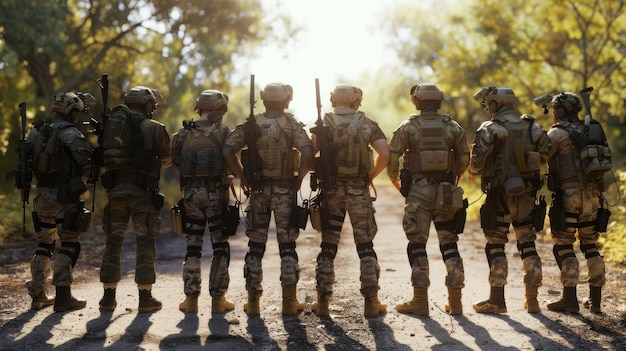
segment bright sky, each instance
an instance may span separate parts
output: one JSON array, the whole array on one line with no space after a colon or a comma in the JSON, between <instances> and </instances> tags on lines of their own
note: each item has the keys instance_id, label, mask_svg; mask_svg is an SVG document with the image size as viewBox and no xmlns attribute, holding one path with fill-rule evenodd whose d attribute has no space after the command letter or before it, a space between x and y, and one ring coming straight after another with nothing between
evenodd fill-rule
<instances>
[{"instance_id":1,"label":"bright sky","mask_svg":"<svg viewBox=\"0 0 626 351\"><path fill-rule=\"evenodd\" d=\"M303 27L297 42L287 49L268 46L257 52L258 56L249 67L250 73L255 74L256 86L262 87L271 82L280 81L293 85L294 97L289 110L295 114L298 119L307 124L312 123L316 118L315 91L314 79L319 77L322 108L323 112L331 110L329 99L330 93L336 85L343 83L353 84L363 73L373 73L396 58L388 48L380 24L386 8L407 0L321 0L311 1L289 0L261 0L267 11L272 11L278 3L281 11L288 14L294 23Z\"/></svg>"}]
</instances>

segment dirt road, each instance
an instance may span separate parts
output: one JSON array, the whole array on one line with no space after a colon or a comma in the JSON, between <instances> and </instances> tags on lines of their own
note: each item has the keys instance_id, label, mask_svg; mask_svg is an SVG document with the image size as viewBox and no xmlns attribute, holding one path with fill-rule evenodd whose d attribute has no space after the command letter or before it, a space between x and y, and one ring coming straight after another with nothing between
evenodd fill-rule
<instances>
[{"instance_id":1,"label":"dirt road","mask_svg":"<svg viewBox=\"0 0 626 351\"><path fill-rule=\"evenodd\" d=\"M249 317L242 311L246 297L242 269L247 243L242 227L231 241L231 283L227 297L237 304L231 313L211 315L207 284L211 248L205 242L202 293L199 314L184 314L177 309L184 296L182 290L181 264L185 254L185 240L168 231L166 217L157 245L157 280L153 293L164 305L161 311L151 314L137 314L137 293L134 281L134 235L127 238L123 263L123 279L118 289L118 306L114 312L101 313L97 307L103 289L98 280L100 254L105 240L102 233L93 229L84 236L83 250L75 271L74 295L88 301L84 310L56 314L49 308L39 311L29 311L30 302L24 283L29 278L28 261L36 243L15 243L0 249L0 350L95 350L104 348L118 350L392 350L626 350L626 276L623 266L608 265L608 281L603 302L604 315L596 316L581 307L581 314L558 314L546 310L545 302L559 297L558 271L551 250L551 243L539 241L538 246L543 263L544 284L539 293L542 314L527 314L523 307L524 288L521 277L521 263L513 241L506 246L509 259L509 282L505 290L508 314L484 315L475 313L470 304L487 297L489 289L483 236L477 223L469 221L458 245L465 263L466 287L463 291L464 316L449 316L443 309L447 296L444 280L445 270L433 228L427 249L431 264L430 269L431 286L429 290L430 318L398 314L395 305L411 298L410 272L406 255L406 239L401 226L403 199L390 187L379 187L376 205L379 230L375 243L381 268L380 300L388 305L388 313L378 318L363 318L363 301L359 291L359 264L351 232L346 224L336 261L337 280L330 318L319 318L309 310L315 298L315 261L319 248L319 236L309 225L297 241L302 272L298 290L299 299L307 303L307 310L297 316L285 317L281 316L281 290L279 280L279 259L274 231L270 236L264 262L264 290L261 317ZM582 282L579 286L579 300L588 295L588 286ZM586 265L581 263L581 282L586 274Z\"/></svg>"}]
</instances>

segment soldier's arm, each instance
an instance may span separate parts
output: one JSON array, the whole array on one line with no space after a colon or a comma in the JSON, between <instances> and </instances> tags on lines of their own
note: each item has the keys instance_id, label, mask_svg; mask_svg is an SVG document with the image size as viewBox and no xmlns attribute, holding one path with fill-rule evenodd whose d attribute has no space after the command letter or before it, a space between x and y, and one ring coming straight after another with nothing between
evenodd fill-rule
<instances>
[{"instance_id":1,"label":"soldier's arm","mask_svg":"<svg viewBox=\"0 0 626 351\"><path fill-rule=\"evenodd\" d=\"M373 149L378 153L374 160L374 166L372 171L369 175L370 180L374 179L377 175L381 173L383 169L387 166L390 158L390 154L389 147L387 143L386 139L378 139L371 144Z\"/></svg>"},{"instance_id":2,"label":"soldier's arm","mask_svg":"<svg viewBox=\"0 0 626 351\"><path fill-rule=\"evenodd\" d=\"M483 124L476 132L472 146L472 148L468 170L469 174L473 176L479 175L484 167L486 161L492 150L493 136L490 129Z\"/></svg>"}]
</instances>

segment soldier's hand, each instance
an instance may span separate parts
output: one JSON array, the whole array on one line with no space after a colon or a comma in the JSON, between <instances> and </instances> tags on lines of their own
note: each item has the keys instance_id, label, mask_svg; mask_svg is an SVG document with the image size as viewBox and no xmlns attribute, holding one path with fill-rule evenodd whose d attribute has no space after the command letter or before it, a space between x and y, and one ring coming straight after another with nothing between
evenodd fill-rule
<instances>
[{"instance_id":1,"label":"soldier's hand","mask_svg":"<svg viewBox=\"0 0 626 351\"><path fill-rule=\"evenodd\" d=\"M473 182L474 180L475 182L476 176L472 175L468 175L468 177L469 181Z\"/></svg>"},{"instance_id":2,"label":"soldier's hand","mask_svg":"<svg viewBox=\"0 0 626 351\"><path fill-rule=\"evenodd\" d=\"M399 191L400 191L401 187L401 183L399 178L394 178L396 179L391 179L391 181L395 188Z\"/></svg>"}]
</instances>

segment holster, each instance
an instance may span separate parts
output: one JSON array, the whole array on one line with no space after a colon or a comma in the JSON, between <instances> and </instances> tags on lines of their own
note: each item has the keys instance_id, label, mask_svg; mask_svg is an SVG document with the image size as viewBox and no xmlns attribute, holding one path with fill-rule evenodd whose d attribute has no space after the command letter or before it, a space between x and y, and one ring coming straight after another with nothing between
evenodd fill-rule
<instances>
[{"instance_id":1,"label":"holster","mask_svg":"<svg viewBox=\"0 0 626 351\"><path fill-rule=\"evenodd\" d=\"M227 205L223 211L223 234L225 235L232 236L236 234L238 227L240 223L240 201L236 200L235 205Z\"/></svg>"},{"instance_id":2,"label":"holster","mask_svg":"<svg viewBox=\"0 0 626 351\"><path fill-rule=\"evenodd\" d=\"M611 213L609 209L608 208L600 207L597 211L597 216L596 220L595 229L596 231L601 233L606 232L608 226L609 220Z\"/></svg>"},{"instance_id":3,"label":"holster","mask_svg":"<svg viewBox=\"0 0 626 351\"><path fill-rule=\"evenodd\" d=\"M184 210L184 198L182 198L177 204L171 207L170 215L171 217L171 223L172 229L176 234L181 235L183 234L183 226L185 213Z\"/></svg>"},{"instance_id":4,"label":"holster","mask_svg":"<svg viewBox=\"0 0 626 351\"><path fill-rule=\"evenodd\" d=\"M463 207L456 212L453 219L454 223L454 232L457 234L461 234L463 233L466 221L466 209L468 208L469 204L469 203L466 197L464 200L463 198Z\"/></svg>"},{"instance_id":5,"label":"holster","mask_svg":"<svg viewBox=\"0 0 626 351\"><path fill-rule=\"evenodd\" d=\"M547 209L547 204L545 200L545 196L540 196L538 202L535 206L533 220L533 224L535 231L539 231L543 230L544 227L545 217Z\"/></svg>"},{"instance_id":6,"label":"holster","mask_svg":"<svg viewBox=\"0 0 626 351\"><path fill-rule=\"evenodd\" d=\"M296 205L292 207L290 219L290 227L295 228L305 229L308 221L309 211L309 205L308 200L304 200L302 206Z\"/></svg>"},{"instance_id":7,"label":"holster","mask_svg":"<svg viewBox=\"0 0 626 351\"><path fill-rule=\"evenodd\" d=\"M156 192L152 194L152 201L155 208L160 211L164 205L164 194L163 194L159 192Z\"/></svg>"},{"instance_id":8,"label":"holster","mask_svg":"<svg viewBox=\"0 0 626 351\"><path fill-rule=\"evenodd\" d=\"M310 213L311 223L312 227L317 231L320 232L327 227L329 215L328 209L323 205L322 201L323 195L321 194L310 200L309 213Z\"/></svg>"},{"instance_id":9,"label":"holster","mask_svg":"<svg viewBox=\"0 0 626 351\"><path fill-rule=\"evenodd\" d=\"M402 169L400 172L400 183L401 181L400 193L406 198L408 195L410 190L410 186L412 181L412 178L410 172L406 169Z\"/></svg>"},{"instance_id":10,"label":"holster","mask_svg":"<svg viewBox=\"0 0 626 351\"><path fill-rule=\"evenodd\" d=\"M37 212L35 211L34 210L31 214L35 232L39 232L42 230L39 217Z\"/></svg>"},{"instance_id":11,"label":"holster","mask_svg":"<svg viewBox=\"0 0 626 351\"><path fill-rule=\"evenodd\" d=\"M77 206L70 208L65 211L65 215L63 219L62 225L62 229L75 232L85 232L88 230L91 220L91 212L84 207L84 201L80 200Z\"/></svg>"},{"instance_id":12,"label":"holster","mask_svg":"<svg viewBox=\"0 0 626 351\"><path fill-rule=\"evenodd\" d=\"M553 200L552 205L549 210L548 214L550 221L551 231L563 231L566 229L565 218L565 211L562 204L562 200L563 194L561 191L556 191L558 192L553 193Z\"/></svg>"},{"instance_id":13,"label":"holster","mask_svg":"<svg viewBox=\"0 0 626 351\"><path fill-rule=\"evenodd\" d=\"M496 221L497 217L496 212L496 200L493 195L488 194L485 203L481 207L480 211L481 223L481 228L484 230L494 230L496 227Z\"/></svg>"}]
</instances>

